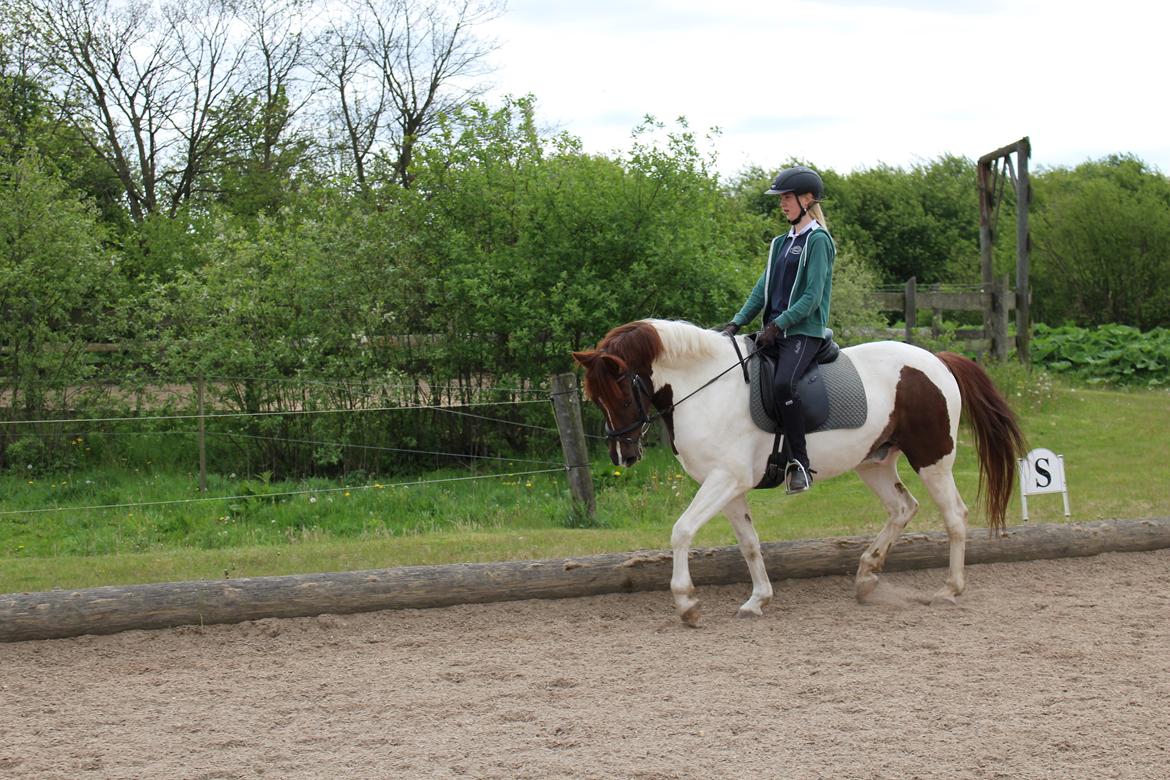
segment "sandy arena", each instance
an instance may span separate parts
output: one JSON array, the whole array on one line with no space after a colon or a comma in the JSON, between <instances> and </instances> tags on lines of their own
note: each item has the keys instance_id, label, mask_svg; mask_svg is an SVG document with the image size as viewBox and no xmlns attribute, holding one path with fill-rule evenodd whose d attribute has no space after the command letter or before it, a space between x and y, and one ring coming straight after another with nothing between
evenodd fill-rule
<instances>
[{"instance_id":1,"label":"sandy arena","mask_svg":"<svg viewBox=\"0 0 1170 780\"><path fill-rule=\"evenodd\" d=\"M733 616L749 585L699 588L704 625L692 631L673 619L668 592L283 620L0 645L0 778L707 778L1162 778L1170 776L1170 550L1079 559L970 566L967 592L955 607L922 607L913 596L930 594L946 576L942 569L887 574L880 606L856 605L849 577L782 581L763 620L739 620Z\"/></svg>"}]
</instances>

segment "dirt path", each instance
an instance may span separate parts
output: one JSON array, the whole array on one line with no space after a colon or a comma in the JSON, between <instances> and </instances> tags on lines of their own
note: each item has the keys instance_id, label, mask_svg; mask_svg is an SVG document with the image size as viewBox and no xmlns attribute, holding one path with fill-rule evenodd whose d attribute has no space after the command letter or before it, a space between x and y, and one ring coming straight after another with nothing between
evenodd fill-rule
<instances>
[{"instance_id":1,"label":"dirt path","mask_svg":"<svg viewBox=\"0 0 1170 780\"><path fill-rule=\"evenodd\" d=\"M1075 559L968 567L968 592L957 607L921 607L905 596L934 591L945 575L939 570L889 574L886 605L861 608L846 577L783 581L764 619L744 622L732 616L748 592L745 585L702 588L703 628L688 631L673 620L667 592L288 620L0 645L0 777L25 778L843 778L1156 778L1170 773L1170 550Z\"/></svg>"}]
</instances>

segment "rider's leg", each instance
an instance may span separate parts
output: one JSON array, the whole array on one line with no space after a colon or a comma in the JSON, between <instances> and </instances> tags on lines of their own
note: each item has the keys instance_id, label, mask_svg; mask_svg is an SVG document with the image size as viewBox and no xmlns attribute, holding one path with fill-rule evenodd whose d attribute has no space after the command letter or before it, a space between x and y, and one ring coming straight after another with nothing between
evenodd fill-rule
<instances>
[{"instance_id":1,"label":"rider's leg","mask_svg":"<svg viewBox=\"0 0 1170 780\"><path fill-rule=\"evenodd\" d=\"M786 447L794 464L788 471L788 492L800 492L812 485L806 446L803 410L797 387L819 347L822 340L802 335L784 337L777 342L778 353L775 377L775 394L782 425L784 430Z\"/></svg>"}]
</instances>

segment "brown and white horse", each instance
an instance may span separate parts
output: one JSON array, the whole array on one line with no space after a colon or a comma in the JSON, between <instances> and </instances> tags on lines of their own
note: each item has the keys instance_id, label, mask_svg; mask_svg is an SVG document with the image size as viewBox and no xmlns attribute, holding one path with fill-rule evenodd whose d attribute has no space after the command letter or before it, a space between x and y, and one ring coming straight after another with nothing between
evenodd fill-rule
<instances>
[{"instance_id":1,"label":"brown and white horse","mask_svg":"<svg viewBox=\"0 0 1170 780\"><path fill-rule=\"evenodd\" d=\"M644 319L614 328L593 349L572 355L585 370L585 393L604 413L611 459L617 465L632 465L642 454L642 439L651 418L651 407L666 420L680 464L701 485L692 501L672 527L673 568L671 588L677 613L690 626L698 623L698 605L688 566L688 551L697 531L721 510L730 520L754 583L751 596L739 609L739 616L758 616L774 595L744 495L761 481L774 436L759 429L750 418L748 392L727 337L685 322ZM895 463L903 453L942 512L950 544L949 575L934 598L951 600L963 591L967 509L952 478L960 414L963 410L974 433L990 531L1002 530L1018 459L1026 449L1014 414L987 374L975 361L953 353L932 353L912 345L886 341L859 345L842 350L851 358L863 382L868 406L867 420L861 427L812 433L807 436L808 456L818 482L854 469L888 511L888 522L862 556L856 575L856 596L863 601L873 592L888 551L919 506L899 478ZM752 351L745 339L739 337L742 354Z\"/></svg>"}]
</instances>

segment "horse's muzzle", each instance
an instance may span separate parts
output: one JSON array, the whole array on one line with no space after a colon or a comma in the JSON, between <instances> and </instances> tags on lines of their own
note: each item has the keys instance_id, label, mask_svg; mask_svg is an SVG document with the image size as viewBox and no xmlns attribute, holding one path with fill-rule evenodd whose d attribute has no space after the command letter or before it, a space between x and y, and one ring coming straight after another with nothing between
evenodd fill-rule
<instances>
[{"instance_id":1,"label":"horse's muzzle","mask_svg":"<svg viewBox=\"0 0 1170 780\"><path fill-rule=\"evenodd\" d=\"M624 467L628 467L634 465L644 454L642 443L640 439L633 441L615 441L611 443L610 450L611 461L615 466Z\"/></svg>"}]
</instances>

